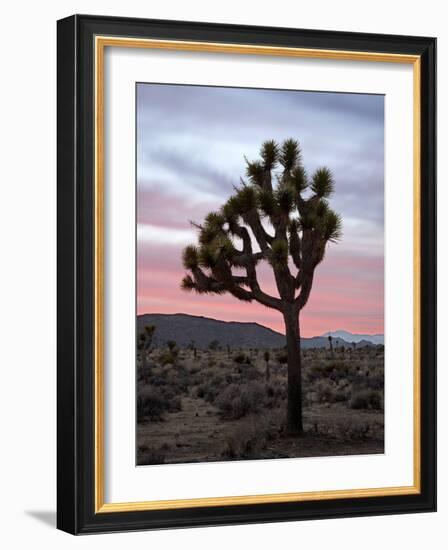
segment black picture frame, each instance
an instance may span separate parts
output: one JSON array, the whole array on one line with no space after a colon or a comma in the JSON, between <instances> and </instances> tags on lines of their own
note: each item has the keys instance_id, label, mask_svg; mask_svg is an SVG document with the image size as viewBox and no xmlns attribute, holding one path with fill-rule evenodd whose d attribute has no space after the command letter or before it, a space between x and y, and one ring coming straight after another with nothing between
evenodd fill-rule
<instances>
[{"instance_id":1,"label":"black picture frame","mask_svg":"<svg viewBox=\"0 0 448 550\"><path fill-rule=\"evenodd\" d=\"M73 534L152 529L379 515L436 511L436 124L436 38L201 23L75 15L59 21L57 26L58 70L57 84L58 100L57 114L58 242L58 341L57 411L58 421L57 491L58 495L57 527ZM419 494L334 499L156 510L119 511L95 513L95 471L94 308L95 247L94 242L95 207L94 200L95 129L94 124L94 39L97 35L285 47L417 55L421 61L421 225L421 290L420 294L421 380L421 485Z\"/></svg>"}]
</instances>

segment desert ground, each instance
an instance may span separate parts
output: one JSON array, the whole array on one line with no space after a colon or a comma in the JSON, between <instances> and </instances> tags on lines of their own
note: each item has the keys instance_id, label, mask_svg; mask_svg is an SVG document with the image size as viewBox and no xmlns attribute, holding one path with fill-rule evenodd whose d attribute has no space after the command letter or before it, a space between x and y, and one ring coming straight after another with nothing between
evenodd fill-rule
<instances>
[{"instance_id":1,"label":"desert ground","mask_svg":"<svg viewBox=\"0 0 448 550\"><path fill-rule=\"evenodd\" d=\"M287 375L286 354L284 350L242 349L222 348L215 342L206 350L193 347L178 349L175 342L168 342L166 347L153 349L139 354L137 364L137 465L253 459L263 459L384 453L384 346L367 346L362 348L310 349L302 351L304 435L300 437L288 435L285 430Z\"/></svg>"}]
</instances>

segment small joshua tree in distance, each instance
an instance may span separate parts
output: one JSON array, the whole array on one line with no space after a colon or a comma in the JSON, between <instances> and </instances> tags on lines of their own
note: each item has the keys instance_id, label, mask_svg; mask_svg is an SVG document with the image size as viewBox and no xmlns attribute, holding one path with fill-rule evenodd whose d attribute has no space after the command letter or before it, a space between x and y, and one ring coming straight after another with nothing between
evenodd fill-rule
<instances>
[{"instance_id":1,"label":"small joshua tree in distance","mask_svg":"<svg viewBox=\"0 0 448 550\"><path fill-rule=\"evenodd\" d=\"M341 237L341 218L329 206L328 199L333 192L334 184L330 169L320 167L309 178L302 163L300 144L294 139L287 139L280 145L272 140L263 143L260 150L261 159L251 162L247 160L246 179L242 181L219 211L209 213L202 224L193 224L198 230L198 245L185 248L183 255L183 264L188 273L182 281L182 289L203 294L230 294L239 300L249 302L255 301L279 312L283 316L286 334L288 373L287 428L290 433L301 434L303 430L300 337L300 313L308 301L312 287L315 269L324 257L326 246L329 242L337 242ZM257 278L257 265L262 261L267 262L273 270L278 296L272 296L263 291Z\"/></svg>"},{"instance_id":2,"label":"small joshua tree in distance","mask_svg":"<svg viewBox=\"0 0 448 550\"><path fill-rule=\"evenodd\" d=\"M139 335L137 341L137 349L140 353L141 364L144 371L148 364L148 356L151 352L151 348L153 340L155 329L155 325L145 325L144 329Z\"/></svg>"},{"instance_id":3,"label":"small joshua tree in distance","mask_svg":"<svg viewBox=\"0 0 448 550\"><path fill-rule=\"evenodd\" d=\"M270 359L270 354L269 350L265 350L263 356L266 363L266 374L265 379L266 377L266 383L269 383L270 381L270 367L269 363Z\"/></svg>"},{"instance_id":4,"label":"small joshua tree in distance","mask_svg":"<svg viewBox=\"0 0 448 550\"><path fill-rule=\"evenodd\" d=\"M147 353L151 348L155 330L155 325L145 325L144 329L139 335L137 343L137 349L143 354Z\"/></svg>"},{"instance_id":5,"label":"small joshua tree in distance","mask_svg":"<svg viewBox=\"0 0 448 550\"><path fill-rule=\"evenodd\" d=\"M216 340L212 340L209 344L209 350L214 351L218 350L220 345L218 340L214 339Z\"/></svg>"},{"instance_id":6,"label":"small joshua tree in distance","mask_svg":"<svg viewBox=\"0 0 448 550\"><path fill-rule=\"evenodd\" d=\"M333 342L333 338L330 334L328 337L328 338L330 350L331 357L334 358L334 354L333 345L332 340Z\"/></svg>"},{"instance_id":7,"label":"small joshua tree in distance","mask_svg":"<svg viewBox=\"0 0 448 550\"><path fill-rule=\"evenodd\" d=\"M172 340L168 340L166 343L168 348L170 351L171 352L173 352L176 347L176 341Z\"/></svg>"}]
</instances>

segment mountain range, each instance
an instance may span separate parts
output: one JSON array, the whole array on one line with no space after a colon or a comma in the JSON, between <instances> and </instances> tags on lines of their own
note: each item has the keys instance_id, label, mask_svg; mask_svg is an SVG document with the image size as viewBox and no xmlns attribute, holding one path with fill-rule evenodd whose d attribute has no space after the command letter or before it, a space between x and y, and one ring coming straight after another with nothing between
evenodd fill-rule
<instances>
[{"instance_id":1,"label":"mountain range","mask_svg":"<svg viewBox=\"0 0 448 550\"><path fill-rule=\"evenodd\" d=\"M197 348L208 348L211 342L216 340L222 346L249 348L280 348L286 345L285 336L269 328L254 322L230 322L180 313L172 314L160 314L152 313L137 316L137 330L139 334L146 325L153 325L157 328L154 333L153 342L155 346L164 346L168 340L174 340L180 348L185 347L193 343ZM354 334L344 331L336 331L331 334L333 338L333 346L343 346L350 347L352 342L356 342L357 347L383 343L378 339L384 335L364 335ZM302 349L329 347L328 336L330 332L323 335L301 339Z\"/></svg>"},{"instance_id":2,"label":"mountain range","mask_svg":"<svg viewBox=\"0 0 448 550\"><path fill-rule=\"evenodd\" d=\"M327 332L321 336L326 337L330 335L334 338L340 338L350 343L358 343L364 340L372 343L377 344L384 345L384 334L373 334L375 335L353 333L343 330L337 330L335 331Z\"/></svg>"}]
</instances>

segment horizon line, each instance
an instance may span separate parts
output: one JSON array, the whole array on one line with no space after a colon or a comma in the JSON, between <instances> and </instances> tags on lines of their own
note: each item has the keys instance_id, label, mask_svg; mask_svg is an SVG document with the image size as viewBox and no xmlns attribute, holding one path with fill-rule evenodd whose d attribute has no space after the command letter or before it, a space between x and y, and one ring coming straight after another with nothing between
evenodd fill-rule
<instances>
[{"instance_id":1,"label":"horizon line","mask_svg":"<svg viewBox=\"0 0 448 550\"><path fill-rule=\"evenodd\" d=\"M222 319L218 319L213 317L208 317L204 315L196 315L188 313L179 312L173 313L149 312L137 314L137 318L142 316L149 315L158 315L169 316L182 315L192 317L201 318L224 323L252 324L254 324L280 335L285 337L285 334L275 330L271 328L256 321L227 321ZM321 334L316 336L320 337L324 337L328 333L333 333L341 331L345 332L354 336L369 336L373 337L378 336L383 336L384 338L384 333L376 333L372 334L364 332L351 332L347 330L341 328L334 330L328 330ZM311 337L302 337L303 338L313 338Z\"/></svg>"}]
</instances>

